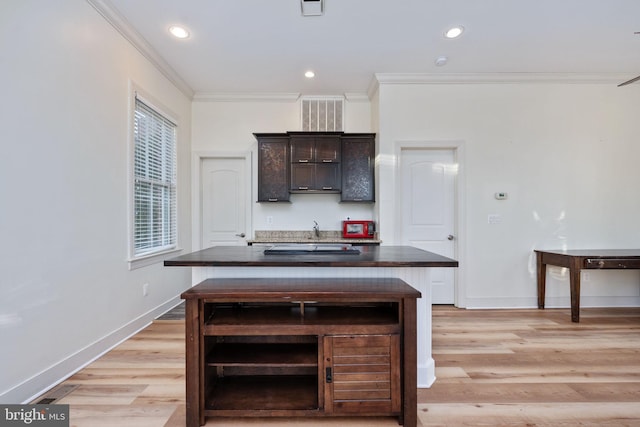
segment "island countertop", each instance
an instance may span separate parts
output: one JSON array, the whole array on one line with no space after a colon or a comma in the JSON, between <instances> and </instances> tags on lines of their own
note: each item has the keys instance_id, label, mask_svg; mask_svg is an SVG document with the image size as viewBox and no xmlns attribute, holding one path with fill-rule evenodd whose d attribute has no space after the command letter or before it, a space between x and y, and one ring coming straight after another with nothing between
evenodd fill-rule
<instances>
[{"instance_id":1,"label":"island countertop","mask_svg":"<svg viewBox=\"0 0 640 427\"><path fill-rule=\"evenodd\" d=\"M320 267L458 267L458 261L430 252L409 246L353 246L360 250L360 254L334 254L268 255L264 254L265 247L245 246L216 246L163 261L165 266L207 267L214 266L305 267L311 266Z\"/></svg>"}]
</instances>

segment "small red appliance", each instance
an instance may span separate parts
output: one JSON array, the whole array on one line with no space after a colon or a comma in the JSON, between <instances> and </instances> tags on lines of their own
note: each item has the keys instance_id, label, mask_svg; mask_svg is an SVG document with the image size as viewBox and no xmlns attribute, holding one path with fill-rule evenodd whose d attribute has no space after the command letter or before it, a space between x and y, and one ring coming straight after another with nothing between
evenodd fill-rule
<instances>
[{"instance_id":1,"label":"small red appliance","mask_svg":"<svg viewBox=\"0 0 640 427\"><path fill-rule=\"evenodd\" d=\"M342 222L342 232L343 238L374 238L375 232L375 224L373 221L365 220L347 220Z\"/></svg>"}]
</instances>

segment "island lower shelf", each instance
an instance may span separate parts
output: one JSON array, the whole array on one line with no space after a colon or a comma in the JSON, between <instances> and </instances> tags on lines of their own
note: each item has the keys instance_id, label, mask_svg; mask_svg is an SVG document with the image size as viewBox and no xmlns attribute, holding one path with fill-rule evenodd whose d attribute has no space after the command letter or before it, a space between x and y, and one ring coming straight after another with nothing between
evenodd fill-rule
<instances>
[{"instance_id":1,"label":"island lower shelf","mask_svg":"<svg viewBox=\"0 0 640 427\"><path fill-rule=\"evenodd\" d=\"M187 376L187 426L204 425L206 417L323 416L397 416L399 423L412 427L416 424L416 336L415 309L420 293L399 279L294 279L264 280L264 287L256 283L256 279L208 279L182 294L186 302ZM332 290L326 293L327 283Z\"/></svg>"}]
</instances>

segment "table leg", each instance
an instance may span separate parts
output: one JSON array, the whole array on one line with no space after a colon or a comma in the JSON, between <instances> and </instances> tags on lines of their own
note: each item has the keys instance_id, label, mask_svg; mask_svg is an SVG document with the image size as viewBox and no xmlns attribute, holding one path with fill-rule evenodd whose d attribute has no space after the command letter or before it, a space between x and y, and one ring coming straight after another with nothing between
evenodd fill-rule
<instances>
[{"instance_id":1,"label":"table leg","mask_svg":"<svg viewBox=\"0 0 640 427\"><path fill-rule=\"evenodd\" d=\"M546 276L546 265L543 261L543 253L537 252L537 280L538 302L538 309L544 309L545 305Z\"/></svg>"},{"instance_id":2,"label":"table leg","mask_svg":"<svg viewBox=\"0 0 640 427\"><path fill-rule=\"evenodd\" d=\"M572 322L579 322L580 310L580 277L581 265L582 263L580 257L573 257L571 260L569 272L570 274L570 286L571 308L571 316Z\"/></svg>"}]
</instances>

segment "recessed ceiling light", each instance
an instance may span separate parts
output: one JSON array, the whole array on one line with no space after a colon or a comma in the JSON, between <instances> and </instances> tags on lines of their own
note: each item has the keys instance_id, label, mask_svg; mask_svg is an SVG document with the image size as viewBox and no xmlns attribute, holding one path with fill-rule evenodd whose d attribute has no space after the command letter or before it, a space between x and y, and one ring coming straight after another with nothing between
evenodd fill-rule
<instances>
[{"instance_id":1,"label":"recessed ceiling light","mask_svg":"<svg viewBox=\"0 0 640 427\"><path fill-rule=\"evenodd\" d=\"M189 33L184 27L178 26L172 26L168 29L170 33L177 38L183 39L188 38L190 34Z\"/></svg>"},{"instance_id":2,"label":"recessed ceiling light","mask_svg":"<svg viewBox=\"0 0 640 427\"><path fill-rule=\"evenodd\" d=\"M446 38L453 39L459 37L464 31L464 27L460 26L456 26L447 30L444 34Z\"/></svg>"},{"instance_id":3,"label":"recessed ceiling light","mask_svg":"<svg viewBox=\"0 0 640 427\"><path fill-rule=\"evenodd\" d=\"M315 73L313 71L309 70L310 71L306 71L304 75L305 75L305 77L310 79L314 77L315 75Z\"/></svg>"}]
</instances>

